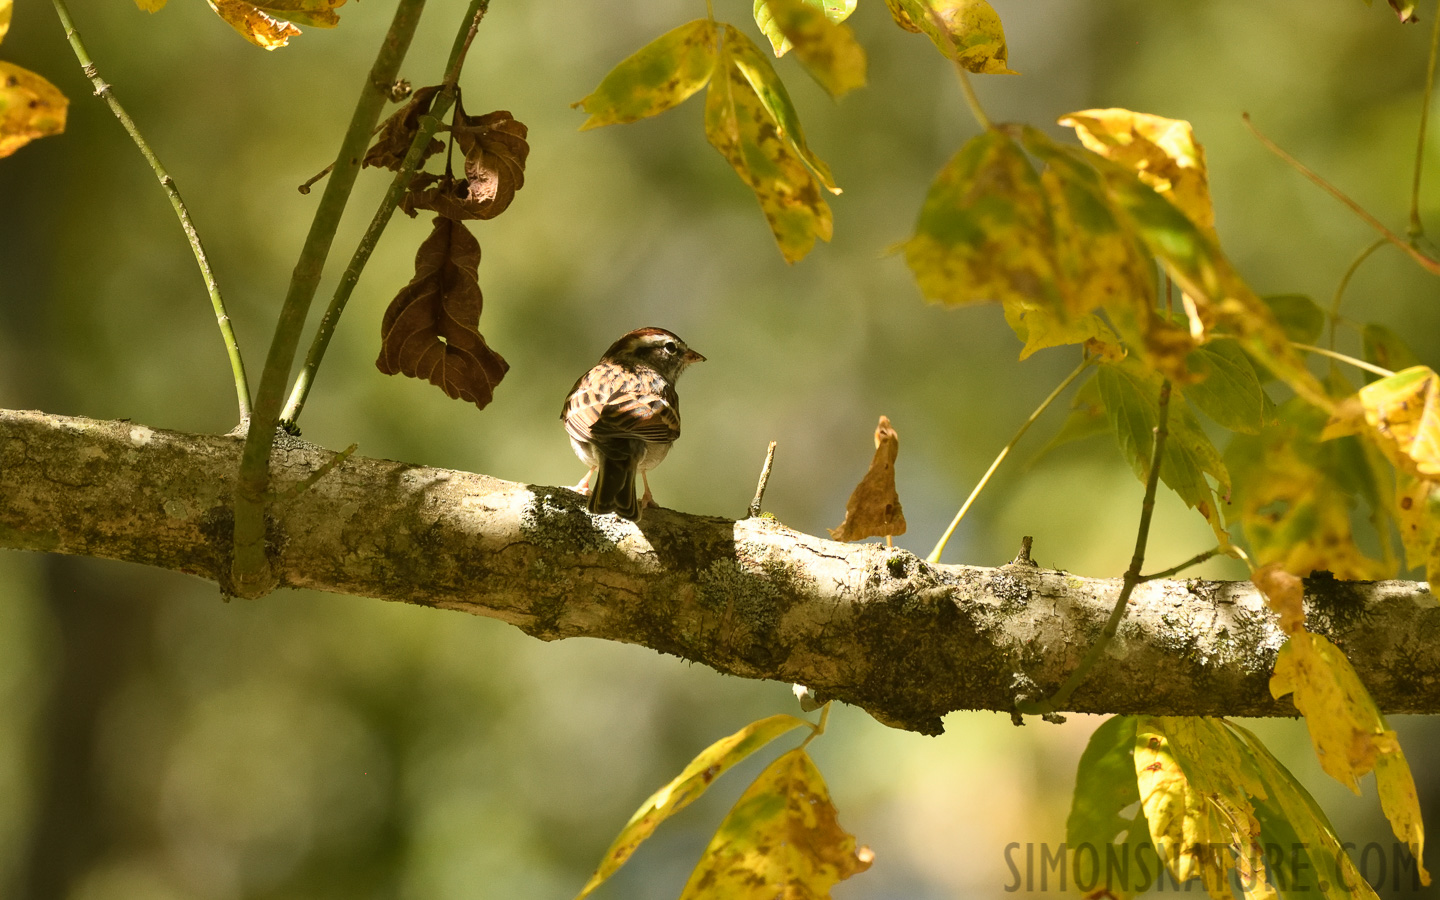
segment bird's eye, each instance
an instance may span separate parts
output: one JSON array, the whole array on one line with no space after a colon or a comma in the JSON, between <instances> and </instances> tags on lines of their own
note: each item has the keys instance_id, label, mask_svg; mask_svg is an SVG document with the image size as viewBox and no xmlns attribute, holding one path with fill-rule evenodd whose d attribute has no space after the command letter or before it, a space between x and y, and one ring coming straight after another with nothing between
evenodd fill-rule
<instances>
[{"instance_id":1,"label":"bird's eye","mask_svg":"<svg viewBox=\"0 0 1440 900\"><path fill-rule=\"evenodd\" d=\"M672 341L666 341L663 346L664 351L670 354L673 354L677 352L677 345Z\"/></svg>"}]
</instances>

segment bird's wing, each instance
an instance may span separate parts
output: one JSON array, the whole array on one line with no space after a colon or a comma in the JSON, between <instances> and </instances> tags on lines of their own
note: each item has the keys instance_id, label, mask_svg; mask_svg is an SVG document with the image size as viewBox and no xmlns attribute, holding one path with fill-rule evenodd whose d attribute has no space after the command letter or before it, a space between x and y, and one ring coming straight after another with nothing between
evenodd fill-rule
<instances>
[{"instance_id":1,"label":"bird's wing","mask_svg":"<svg viewBox=\"0 0 1440 900\"><path fill-rule=\"evenodd\" d=\"M602 443L631 440L659 443L673 442L680 434L679 402L672 387L657 374L645 369L633 370L615 366L592 377L583 378L568 400L563 415L568 432L577 439Z\"/></svg>"}]
</instances>

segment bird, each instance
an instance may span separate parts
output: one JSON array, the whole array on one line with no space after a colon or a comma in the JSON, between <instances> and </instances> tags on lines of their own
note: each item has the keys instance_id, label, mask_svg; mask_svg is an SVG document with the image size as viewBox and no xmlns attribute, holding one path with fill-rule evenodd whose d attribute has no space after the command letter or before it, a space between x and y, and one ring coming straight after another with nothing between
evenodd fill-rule
<instances>
[{"instance_id":1,"label":"bird","mask_svg":"<svg viewBox=\"0 0 1440 900\"><path fill-rule=\"evenodd\" d=\"M638 520L642 508L654 505L647 473L663 460L681 431L680 406L674 383L689 365L706 360L675 334L659 327L641 327L622 336L607 349L599 362L576 381L563 404L561 418L576 456L589 468L585 477L574 487L577 492L589 494L588 509L594 515L613 513L630 521ZM635 479L638 472L644 484L644 497L637 501Z\"/></svg>"}]
</instances>

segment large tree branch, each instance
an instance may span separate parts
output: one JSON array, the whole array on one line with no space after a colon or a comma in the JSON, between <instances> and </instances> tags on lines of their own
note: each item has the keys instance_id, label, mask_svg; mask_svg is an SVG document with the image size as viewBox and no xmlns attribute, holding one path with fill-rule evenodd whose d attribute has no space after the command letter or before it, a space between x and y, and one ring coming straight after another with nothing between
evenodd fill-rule
<instances>
[{"instance_id":1,"label":"large tree branch","mask_svg":"<svg viewBox=\"0 0 1440 900\"><path fill-rule=\"evenodd\" d=\"M740 676L804 683L817 693L862 707L885 723L938 734L942 714L957 709L1012 710L1017 697L1047 694L1072 669L1101 628L1120 584L1017 564L993 568L929 565L907 552L874 544L841 544L796 532L771 519L728 520L652 508L637 526L611 516L591 517L573 491L383 460L351 457L295 498L276 503L268 527L269 550L282 584L452 609L502 619L543 640L584 636L639 644ZM197 575L227 587L232 529L231 499L242 439L161 431L134 424L0 410L0 547L120 559ZM1292 705L1271 698L1266 683L1282 637L1252 584L1193 580L1148 582L1137 588L1115 644L1068 705L1074 711L1212 715L1295 715ZM1390 712L1440 713L1440 607L1422 582L1345 583L1314 578L1307 583L1309 626L1343 645L1381 707ZM326 450L280 436L272 468L272 485L284 492L334 457Z\"/></svg>"}]
</instances>

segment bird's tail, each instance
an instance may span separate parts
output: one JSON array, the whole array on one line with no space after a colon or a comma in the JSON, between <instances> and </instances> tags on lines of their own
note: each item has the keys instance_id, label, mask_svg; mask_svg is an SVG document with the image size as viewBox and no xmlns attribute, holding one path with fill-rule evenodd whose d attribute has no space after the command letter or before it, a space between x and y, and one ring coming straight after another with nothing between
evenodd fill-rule
<instances>
[{"instance_id":1,"label":"bird's tail","mask_svg":"<svg viewBox=\"0 0 1440 900\"><path fill-rule=\"evenodd\" d=\"M640 511L635 482L637 467L630 456L612 457L602 455L594 484L590 492L588 507L590 512L597 515L612 512L631 521L638 519Z\"/></svg>"}]
</instances>

